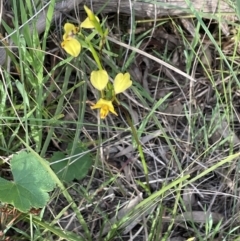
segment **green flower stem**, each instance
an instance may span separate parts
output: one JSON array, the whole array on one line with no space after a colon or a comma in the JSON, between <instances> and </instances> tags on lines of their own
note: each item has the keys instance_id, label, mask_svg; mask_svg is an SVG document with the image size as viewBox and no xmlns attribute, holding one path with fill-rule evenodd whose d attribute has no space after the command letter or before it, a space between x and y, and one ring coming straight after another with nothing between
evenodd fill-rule
<instances>
[{"instance_id":1,"label":"green flower stem","mask_svg":"<svg viewBox=\"0 0 240 241\"><path fill-rule=\"evenodd\" d=\"M108 35L108 29L106 29L101 36L101 39L99 45L100 52L101 52L106 42L106 39Z\"/></svg>"},{"instance_id":2,"label":"green flower stem","mask_svg":"<svg viewBox=\"0 0 240 241\"><path fill-rule=\"evenodd\" d=\"M115 102L119 107L121 105L117 98L116 99L115 92L112 100L112 102ZM128 114L128 111L127 112Z\"/></svg>"},{"instance_id":3,"label":"green flower stem","mask_svg":"<svg viewBox=\"0 0 240 241\"><path fill-rule=\"evenodd\" d=\"M104 99L105 98L104 91L103 90L99 91L101 92L101 98Z\"/></svg>"},{"instance_id":4,"label":"green flower stem","mask_svg":"<svg viewBox=\"0 0 240 241\"><path fill-rule=\"evenodd\" d=\"M90 20L92 21L94 26L95 26L95 28L100 36L101 36L101 39L104 35L104 33L102 28L100 24L97 20L95 16L94 20Z\"/></svg>"},{"instance_id":5,"label":"green flower stem","mask_svg":"<svg viewBox=\"0 0 240 241\"><path fill-rule=\"evenodd\" d=\"M128 110L122 105L119 102L115 97L115 100L120 108L122 109L126 116L127 123L128 123L132 131L133 136L137 144L138 152L139 150L140 157L142 164L146 180L147 184L147 187L150 194L150 188L148 174L148 170L146 162L143 151L142 146L138 138L137 132L136 129L133 124Z\"/></svg>"}]
</instances>

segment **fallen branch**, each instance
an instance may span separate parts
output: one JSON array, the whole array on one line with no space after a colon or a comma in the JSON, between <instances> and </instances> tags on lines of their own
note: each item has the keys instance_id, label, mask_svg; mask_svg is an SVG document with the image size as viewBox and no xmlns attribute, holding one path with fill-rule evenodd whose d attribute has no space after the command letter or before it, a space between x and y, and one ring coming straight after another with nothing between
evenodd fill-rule
<instances>
[{"instance_id":1,"label":"fallen branch","mask_svg":"<svg viewBox=\"0 0 240 241\"><path fill-rule=\"evenodd\" d=\"M193 10L199 11L205 14L214 14L218 13L235 15L234 9L228 4L222 0L192 0L190 4L187 4L187 1L183 0L168 0L156 1L154 4L150 2L145 1L136 1L132 2L128 0L109 0L106 4L106 0L92 0L85 4L91 6L91 2L95 13L101 9L102 13L107 13L112 12L130 14L134 11L135 16L139 16L143 18L155 18L165 16L177 16L187 14L193 14ZM52 22L57 21L63 13L67 13L76 8L81 10L85 1L81 0L63 0L55 4L54 11L54 16ZM45 5L45 7L34 15L28 22L31 25L32 20L36 20L37 18L36 27L39 34L44 32L46 25L46 15L48 7L51 2L50 2ZM0 65L4 64L6 52L4 48L0 48L0 56L3 56L0 59ZM1 5L0 10L1 15L4 19L4 10Z\"/></svg>"}]
</instances>

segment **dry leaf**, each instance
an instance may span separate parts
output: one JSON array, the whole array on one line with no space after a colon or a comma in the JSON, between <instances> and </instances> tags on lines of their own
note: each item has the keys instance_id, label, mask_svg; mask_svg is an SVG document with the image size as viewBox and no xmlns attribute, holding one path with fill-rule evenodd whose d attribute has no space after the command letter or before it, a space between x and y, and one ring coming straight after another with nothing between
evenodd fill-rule
<instances>
[{"instance_id":1,"label":"dry leaf","mask_svg":"<svg viewBox=\"0 0 240 241\"><path fill-rule=\"evenodd\" d=\"M183 193L183 200L185 207L186 211L191 211L192 209L192 205L193 207L195 202L196 203L194 192L194 190L190 188L186 187L185 186Z\"/></svg>"},{"instance_id":2,"label":"dry leaf","mask_svg":"<svg viewBox=\"0 0 240 241\"><path fill-rule=\"evenodd\" d=\"M158 130L154 132L145 136L142 138L140 140L141 143L144 144L158 136L162 134L162 130ZM133 145L131 145L126 148L122 149L119 153L114 156L114 158L129 154L129 153L133 151L134 149Z\"/></svg>"},{"instance_id":3,"label":"dry leaf","mask_svg":"<svg viewBox=\"0 0 240 241\"><path fill-rule=\"evenodd\" d=\"M180 61L179 56L178 50L176 49L173 54L172 61L171 61L174 66L179 66Z\"/></svg>"},{"instance_id":4,"label":"dry leaf","mask_svg":"<svg viewBox=\"0 0 240 241\"><path fill-rule=\"evenodd\" d=\"M113 225L120 220L133 209L136 205L142 201L142 193L140 193L140 194L128 202L121 210L116 213L116 216L115 216L108 221L110 222L107 222L105 227L104 228L102 232L102 235L104 235L110 231L108 230L111 230ZM125 226L124 233L130 232L129 231L139 223L139 219L137 218L126 227Z\"/></svg>"},{"instance_id":5,"label":"dry leaf","mask_svg":"<svg viewBox=\"0 0 240 241\"><path fill-rule=\"evenodd\" d=\"M185 238L178 236L180 237L174 237L167 240L168 241L185 241Z\"/></svg>"},{"instance_id":6,"label":"dry leaf","mask_svg":"<svg viewBox=\"0 0 240 241\"><path fill-rule=\"evenodd\" d=\"M182 114L183 108L183 106L180 101L177 101L173 103L169 103L167 107L167 108L162 112L168 114L167 116L166 114L166 117L169 123L174 123L175 117L176 116ZM173 116L169 115L170 114L174 115Z\"/></svg>"},{"instance_id":7,"label":"dry leaf","mask_svg":"<svg viewBox=\"0 0 240 241\"><path fill-rule=\"evenodd\" d=\"M6 52L4 48L5 47L0 47L0 66L4 65L6 58Z\"/></svg>"},{"instance_id":8,"label":"dry leaf","mask_svg":"<svg viewBox=\"0 0 240 241\"><path fill-rule=\"evenodd\" d=\"M182 18L180 19L182 23L185 28L192 36L192 37L196 37L195 34L196 36L196 32L195 28L190 20L188 19L187 19Z\"/></svg>"},{"instance_id":9,"label":"dry leaf","mask_svg":"<svg viewBox=\"0 0 240 241\"><path fill-rule=\"evenodd\" d=\"M211 68L212 64L212 56L211 52L209 48L209 44L207 44L203 46L203 52L201 57L201 61L203 65L207 68Z\"/></svg>"},{"instance_id":10,"label":"dry leaf","mask_svg":"<svg viewBox=\"0 0 240 241\"><path fill-rule=\"evenodd\" d=\"M224 22L222 22L220 23L220 27L223 33L226 37L230 35L230 32L228 24L225 20Z\"/></svg>"},{"instance_id":11,"label":"dry leaf","mask_svg":"<svg viewBox=\"0 0 240 241\"><path fill-rule=\"evenodd\" d=\"M194 211L190 212L185 212L180 215L179 215L174 219L177 221L190 221L198 223L205 223L210 219L212 219L213 223L216 224L218 223L224 218L223 215L219 214L220 213L210 212L197 211Z\"/></svg>"},{"instance_id":12,"label":"dry leaf","mask_svg":"<svg viewBox=\"0 0 240 241\"><path fill-rule=\"evenodd\" d=\"M221 118L219 114L215 119L214 124L214 125L218 127L211 137L211 139L214 143L220 140L221 138L231 140L234 146L240 143L240 141L238 137L236 135L231 129L229 126L228 122L225 119L225 118L221 120L221 122L218 120Z\"/></svg>"}]
</instances>

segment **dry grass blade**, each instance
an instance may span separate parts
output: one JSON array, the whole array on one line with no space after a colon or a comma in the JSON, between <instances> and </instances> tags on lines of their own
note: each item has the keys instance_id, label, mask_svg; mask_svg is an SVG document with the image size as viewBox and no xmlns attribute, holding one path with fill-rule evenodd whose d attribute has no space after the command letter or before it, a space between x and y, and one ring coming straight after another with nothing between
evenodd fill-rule
<instances>
[{"instance_id":1,"label":"dry grass blade","mask_svg":"<svg viewBox=\"0 0 240 241\"><path fill-rule=\"evenodd\" d=\"M186 78L191 81L197 81L194 78L182 71L175 67L160 59L139 49L135 47L131 46L128 45L115 39L111 37L108 37L108 39L112 42L117 44L127 49L129 49L148 58L154 61L159 64L164 66L169 69L170 69Z\"/></svg>"}]
</instances>

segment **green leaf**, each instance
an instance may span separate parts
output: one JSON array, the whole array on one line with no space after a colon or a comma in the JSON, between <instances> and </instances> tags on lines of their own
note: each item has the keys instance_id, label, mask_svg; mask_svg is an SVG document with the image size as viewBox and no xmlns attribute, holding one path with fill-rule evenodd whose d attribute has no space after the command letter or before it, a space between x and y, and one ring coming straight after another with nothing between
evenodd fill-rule
<instances>
[{"instance_id":1,"label":"green leaf","mask_svg":"<svg viewBox=\"0 0 240 241\"><path fill-rule=\"evenodd\" d=\"M49 196L47 192L49 192L53 190L55 186L54 182L49 174L35 157L33 154L25 152L21 152L18 154L14 155L12 159L10 164L12 172L13 177L13 181L9 181L2 178L0 178L0 201L5 203L12 204L14 207L23 212L28 212L32 208L40 208L44 207L49 199Z\"/></svg>"},{"instance_id":2,"label":"green leaf","mask_svg":"<svg viewBox=\"0 0 240 241\"><path fill-rule=\"evenodd\" d=\"M73 179L77 179L79 180L85 177L87 174L92 164L92 160L89 151L88 153L86 147L82 146L80 146L75 149L75 150L71 152L71 149L67 151L69 156L72 156L67 158L66 158L63 152L55 152L51 158L51 162L56 162L52 164L52 168L55 172L59 178L59 179L63 181L68 182L72 181ZM85 151L86 153L81 155L81 153L84 153Z\"/></svg>"}]
</instances>

